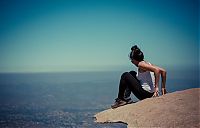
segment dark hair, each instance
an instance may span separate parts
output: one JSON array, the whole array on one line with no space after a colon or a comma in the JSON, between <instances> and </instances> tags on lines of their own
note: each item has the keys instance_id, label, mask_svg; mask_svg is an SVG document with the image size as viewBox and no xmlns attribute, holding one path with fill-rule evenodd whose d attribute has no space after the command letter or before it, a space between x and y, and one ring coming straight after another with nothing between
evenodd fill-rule
<instances>
[{"instance_id":1,"label":"dark hair","mask_svg":"<svg viewBox=\"0 0 200 128\"><path fill-rule=\"evenodd\" d=\"M139 61L143 61L144 57L143 52L139 49L137 45L133 45L135 46L132 46L131 51L129 57L132 61L133 59Z\"/></svg>"}]
</instances>

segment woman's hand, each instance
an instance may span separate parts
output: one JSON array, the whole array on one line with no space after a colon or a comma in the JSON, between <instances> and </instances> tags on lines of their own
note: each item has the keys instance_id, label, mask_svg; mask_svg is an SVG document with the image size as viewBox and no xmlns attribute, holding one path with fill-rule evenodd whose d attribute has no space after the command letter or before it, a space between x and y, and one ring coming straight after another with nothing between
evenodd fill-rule
<instances>
[{"instance_id":1,"label":"woman's hand","mask_svg":"<svg viewBox=\"0 0 200 128\"><path fill-rule=\"evenodd\" d=\"M156 97L159 96L159 88L157 86L154 91L154 93L152 97Z\"/></svg>"}]
</instances>

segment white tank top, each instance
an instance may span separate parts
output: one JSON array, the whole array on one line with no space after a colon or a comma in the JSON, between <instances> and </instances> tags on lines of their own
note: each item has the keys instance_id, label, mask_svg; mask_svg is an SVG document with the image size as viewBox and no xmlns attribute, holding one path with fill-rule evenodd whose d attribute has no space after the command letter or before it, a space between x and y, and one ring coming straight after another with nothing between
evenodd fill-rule
<instances>
[{"instance_id":1,"label":"white tank top","mask_svg":"<svg viewBox=\"0 0 200 128\"><path fill-rule=\"evenodd\" d=\"M155 83L155 78L154 73L149 71L141 72L138 71L137 76L138 80L139 80L141 85L143 89L151 93L155 92L154 91Z\"/></svg>"}]
</instances>

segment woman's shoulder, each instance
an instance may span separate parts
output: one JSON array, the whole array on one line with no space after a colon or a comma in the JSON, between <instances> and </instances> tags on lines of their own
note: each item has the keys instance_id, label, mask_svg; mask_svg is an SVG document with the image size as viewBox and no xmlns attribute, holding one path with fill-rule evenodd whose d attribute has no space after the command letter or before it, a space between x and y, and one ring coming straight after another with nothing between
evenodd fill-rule
<instances>
[{"instance_id":1,"label":"woman's shoulder","mask_svg":"<svg viewBox=\"0 0 200 128\"><path fill-rule=\"evenodd\" d=\"M140 61L139 64L141 66L148 65L152 65L150 62L146 61Z\"/></svg>"},{"instance_id":2,"label":"woman's shoulder","mask_svg":"<svg viewBox=\"0 0 200 128\"><path fill-rule=\"evenodd\" d=\"M147 61L141 61L140 63L139 61L138 68L142 69L146 71L153 71L155 68L155 66L149 62Z\"/></svg>"},{"instance_id":3,"label":"woman's shoulder","mask_svg":"<svg viewBox=\"0 0 200 128\"><path fill-rule=\"evenodd\" d=\"M138 72L142 73L147 71L147 69L146 71L144 67L145 67L150 64L147 63L147 61L142 61L140 62L139 63L138 68Z\"/></svg>"}]
</instances>

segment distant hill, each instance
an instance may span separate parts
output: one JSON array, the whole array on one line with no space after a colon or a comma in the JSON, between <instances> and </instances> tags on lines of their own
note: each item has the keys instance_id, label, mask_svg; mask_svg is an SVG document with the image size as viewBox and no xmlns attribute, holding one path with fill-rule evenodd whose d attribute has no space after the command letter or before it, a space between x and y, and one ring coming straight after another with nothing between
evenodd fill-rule
<instances>
[{"instance_id":1,"label":"distant hill","mask_svg":"<svg viewBox=\"0 0 200 128\"><path fill-rule=\"evenodd\" d=\"M139 102L127 105L114 109L109 109L96 114L95 116L96 118L96 122L106 123L107 122L122 122L128 124L128 128L139 127L160 127L165 128L174 127L195 128L200 127L200 88L193 88L195 89L190 89L166 94L166 95L154 98L150 98L140 101Z\"/></svg>"}]
</instances>

